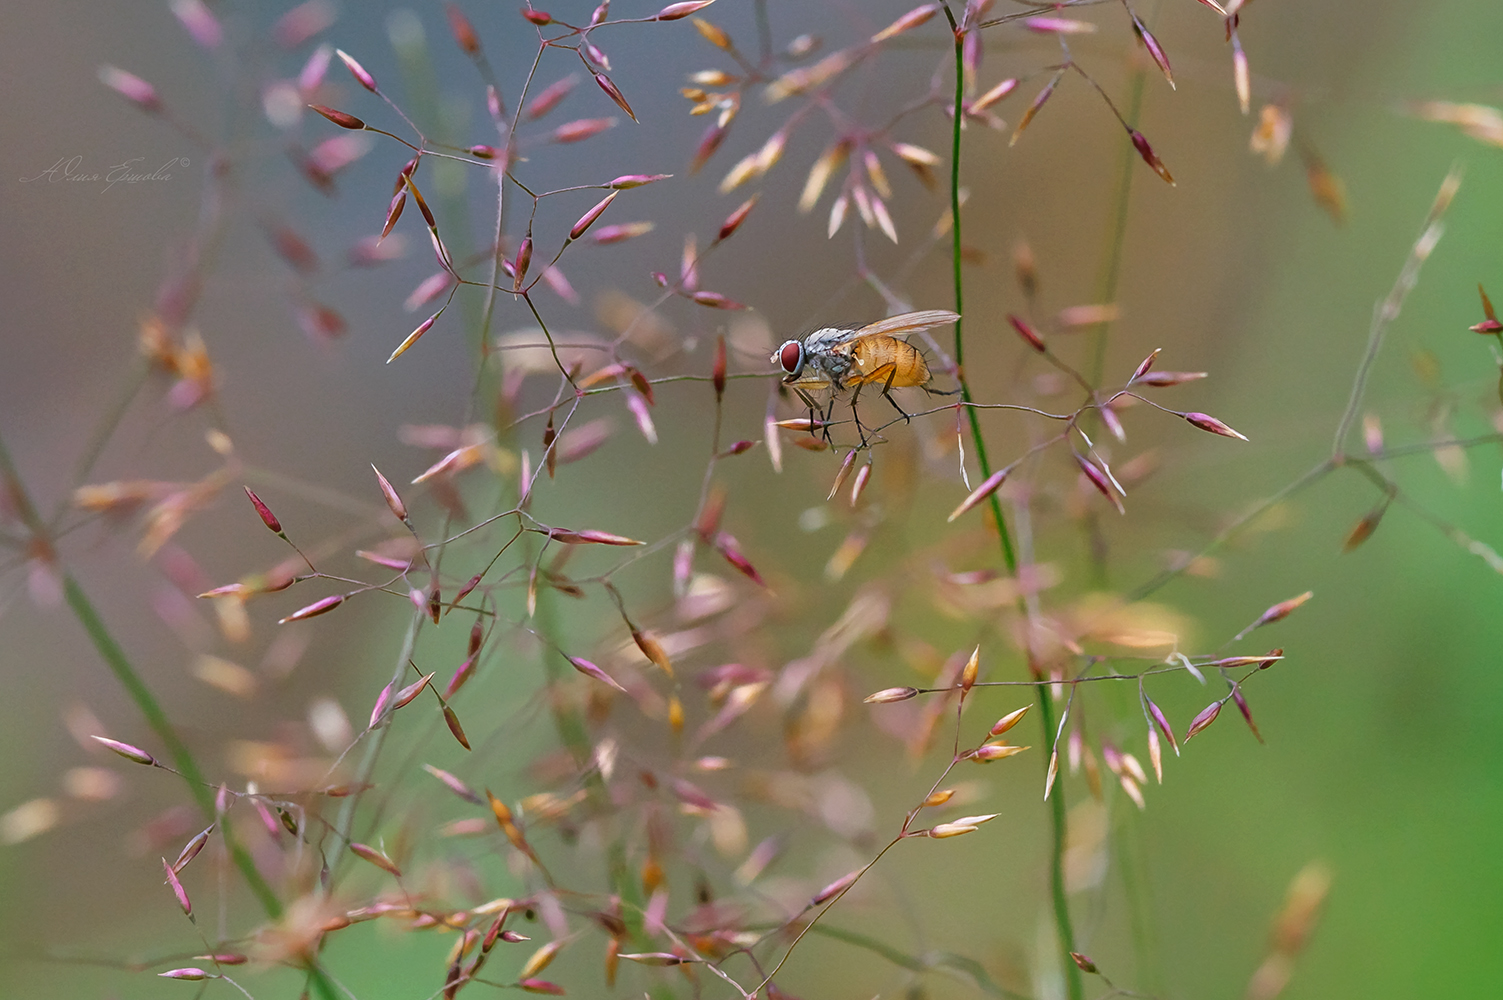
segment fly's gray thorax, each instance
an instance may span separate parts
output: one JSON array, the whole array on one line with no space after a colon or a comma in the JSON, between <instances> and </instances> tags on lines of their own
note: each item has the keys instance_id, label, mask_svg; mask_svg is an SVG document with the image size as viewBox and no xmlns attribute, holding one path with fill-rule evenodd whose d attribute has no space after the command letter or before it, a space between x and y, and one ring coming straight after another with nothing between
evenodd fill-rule
<instances>
[{"instance_id":1,"label":"fly's gray thorax","mask_svg":"<svg viewBox=\"0 0 1503 1000\"><path fill-rule=\"evenodd\" d=\"M821 373L838 386L852 366L852 359L848 354L833 352L810 353L806 358L806 367L814 369Z\"/></svg>"},{"instance_id":2,"label":"fly's gray thorax","mask_svg":"<svg viewBox=\"0 0 1503 1000\"><path fill-rule=\"evenodd\" d=\"M804 339L806 369L812 369L825 377L838 389L852 366L853 359L849 351L840 349L851 339L853 329L838 327L828 327L815 331Z\"/></svg>"}]
</instances>

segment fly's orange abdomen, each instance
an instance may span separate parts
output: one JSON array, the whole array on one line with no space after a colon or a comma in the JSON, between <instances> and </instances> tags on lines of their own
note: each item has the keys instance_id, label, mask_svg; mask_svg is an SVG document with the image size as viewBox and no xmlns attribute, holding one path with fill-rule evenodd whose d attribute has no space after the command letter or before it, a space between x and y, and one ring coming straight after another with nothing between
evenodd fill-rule
<instances>
[{"instance_id":1,"label":"fly's orange abdomen","mask_svg":"<svg viewBox=\"0 0 1503 1000\"><path fill-rule=\"evenodd\" d=\"M919 350L902 340L884 335L875 335L855 340L850 349L853 360L852 370L846 378L846 386L873 384L895 387L910 387L926 385L930 380L931 375L926 362Z\"/></svg>"}]
</instances>

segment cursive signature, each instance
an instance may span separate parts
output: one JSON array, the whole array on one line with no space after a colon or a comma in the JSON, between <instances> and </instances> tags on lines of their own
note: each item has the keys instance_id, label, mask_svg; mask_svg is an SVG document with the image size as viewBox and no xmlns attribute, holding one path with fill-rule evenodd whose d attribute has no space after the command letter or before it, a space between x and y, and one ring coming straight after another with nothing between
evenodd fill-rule
<instances>
[{"instance_id":1,"label":"cursive signature","mask_svg":"<svg viewBox=\"0 0 1503 1000\"><path fill-rule=\"evenodd\" d=\"M101 194L121 184L133 185L145 182L157 182L173 180L173 170L188 168L190 161L187 157L174 157L151 170L143 157L135 157L102 169L94 169L86 165L82 155L61 158L48 168L36 174L19 178L21 183L45 182L50 183L77 183L102 185Z\"/></svg>"}]
</instances>

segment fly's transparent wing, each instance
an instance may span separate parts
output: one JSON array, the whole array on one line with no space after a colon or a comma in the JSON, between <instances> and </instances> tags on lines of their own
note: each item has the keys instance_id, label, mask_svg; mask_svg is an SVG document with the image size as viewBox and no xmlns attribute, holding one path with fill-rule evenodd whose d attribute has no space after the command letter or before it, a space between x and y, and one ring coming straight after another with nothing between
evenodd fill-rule
<instances>
[{"instance_id":1,"label":"fly's transparent wing","mask_svg":"<svg viewBox=\"0 0 1503 1000\"><path fill-rule=\"evenodd\" d=\"M848 331L841 343L876 335L884 335L892 337L903 337L913 333L954 322L960 318L959 314L948 310L921 310L889 317L872 323L853 331Z\"/></svg>"}]
</instances>

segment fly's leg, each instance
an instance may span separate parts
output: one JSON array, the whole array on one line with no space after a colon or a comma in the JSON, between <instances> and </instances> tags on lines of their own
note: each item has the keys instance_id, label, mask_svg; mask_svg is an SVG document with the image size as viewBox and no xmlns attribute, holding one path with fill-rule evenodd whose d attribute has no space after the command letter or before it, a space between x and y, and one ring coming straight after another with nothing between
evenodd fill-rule
<instances>
[{"instance_id":1,"label":"fly's leg","mask_svg":"<svg viewBox=\"0 0 1503 1000\"><path fill-rule=\"evenodd\" d=\"M853 420L860 436L860 443L857 450L870 448L866 433L866 429L860 420L857 405L861 388L864 383L857 383L854 387L850 401Z\"/></svg>"},{"instance_id":2,"label":"fly's leg","mask_svg":"<svg viewBox=\"0 0 1503 1000\"><path fill-rule=\"evenodd\" d=\"M828 408L822 411L810 395L802 389L795 386L795 390L808 407L811 436L816 426L820 427L823 436L827 443L831 443L829 428L830 420L833 410L833 397Z\"/></svg>"},{"instance_id":3,"label":"fly's leg","mask_svg":"<svg viewBox=\"0 0 1503 1000\"><path fill-rule=\"evenodd\" d=\"M895 365L891 365L884 383L882 391L882 395L904 419L906 423L911 423L911 415L904 411L890 394L897 369Z\"/></svg>"},{"instance_id":4,"label":"fly's leg","mask_svg":"<svg viewBox=\"0 0 1503 1000\"><path fill-rule=\"evenodd\" d=\"M808 408L811 430L814 425L816 408L815 402L810 395L800 388L795 388L795 392L799 395Z\"/></svg>"}]
</instances>

